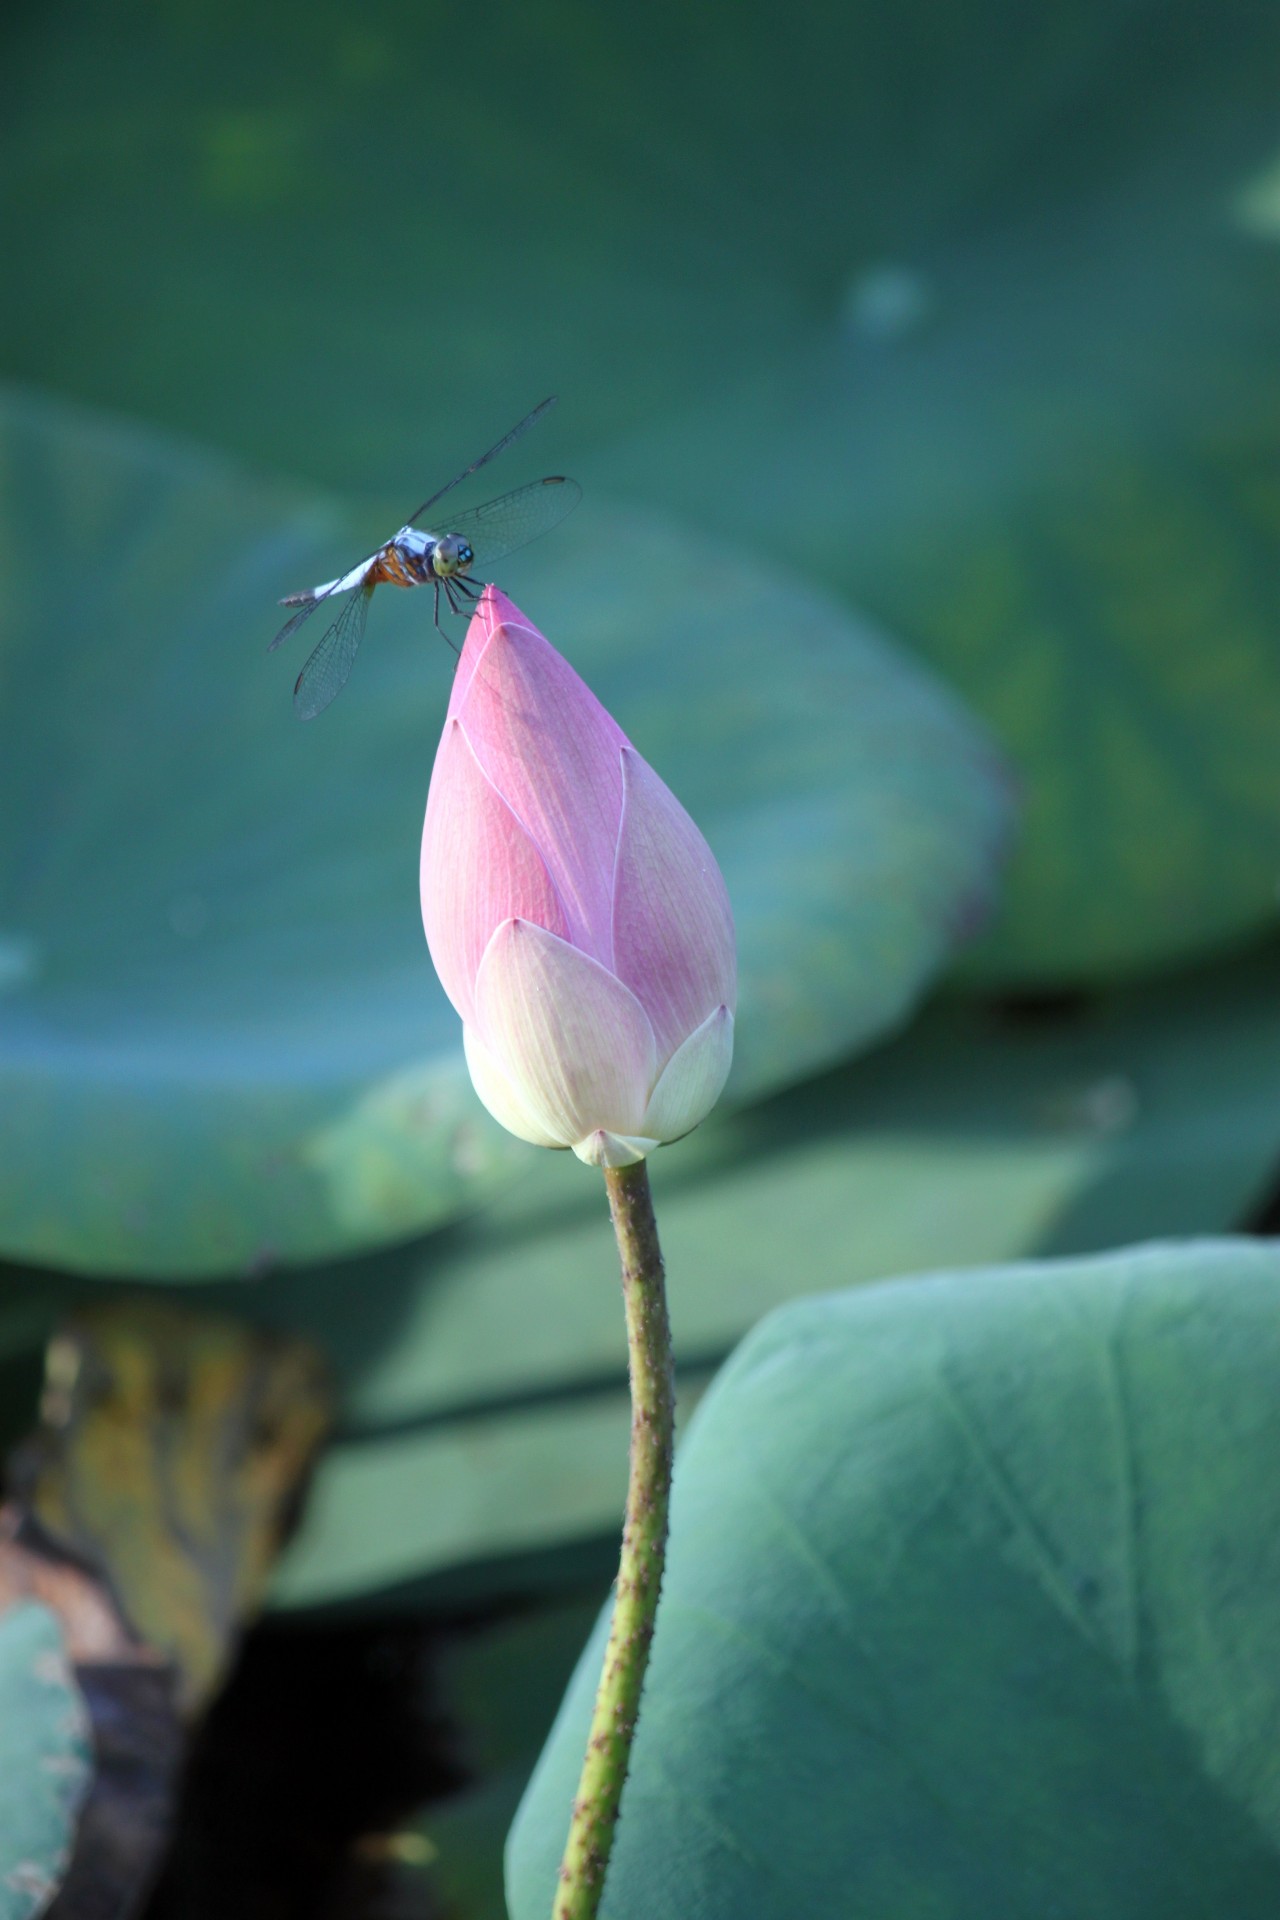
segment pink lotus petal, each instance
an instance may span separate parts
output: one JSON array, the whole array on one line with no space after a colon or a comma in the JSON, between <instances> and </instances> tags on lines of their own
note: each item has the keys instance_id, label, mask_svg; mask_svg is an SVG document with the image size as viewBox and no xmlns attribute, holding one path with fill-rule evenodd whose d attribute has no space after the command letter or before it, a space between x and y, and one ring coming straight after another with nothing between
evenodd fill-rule
<instances>
[{"instance_id":1,"label":"pink lotus petal","mask_svg":"<svg viewBox=\"0 0 1280 1920\"><path fill-rule=\"evenodd\" d=\"M699 1122L721 1088L730 1061L736 985L733 926L726 890L709 848L689 817L575 673L499 591L489 587L471 621L432 778L423 841L421 906L440 979L463 1018L468 1062L481 1099L510 1131L538 1145L568 1147L594 1165L625 1166Z\"/></svg>"},{"instance_id":2,"label":"pink lotus petal","mask_svg":"<svg viewBox=\"0 0 1280 1920\"><path fill-rule=\"evenodd\" d=\"M567 925L553 885L538 851L478 763L461 723L448 720L435 761L428 799L421 854L421 903L428 945L444 989L467 1025L474 1021L474 980L495 925L514 916L537 923L553 933L564 933Z\"/></svg>"},{"instance_id":3,"label":"pink lotus petal","mask_svg":"<svg viewBox=\"0 0 1280 1920\"><path fill-rule=\"evenodd\" d=\"M644 1117L643 1133L665 1143L678 1140L697 1126L713 1107L724 1086L732 1063L734 1019L727 1007L721 1006L676 1050L659 1077Z\"/></svg>"},{"instance_id":4,"label":"pink lotus petal","mask_svg":"<svg viewBox=\"0 0 1280 1920\"><path fill-rule=\"evenodd\" d=\"M627 738L576 673L498 589L487 587L470 624L449 713L462 720L480 764L542 854L566 917L568 939L607 965L614 858L623 799L619 754Z\"/></svg>"},{"instance_id":5,"label":"pink lotus petal","mask_svg":"<svg viewBox=\"0 0 1280 1920\"><path fill-rule=\"evenodd\" d=\"M475 1091L491 1115L510 1132L531 1144L548 1148L562 1147L565 1143L547 1132L514 1083L506 1074L472 1027L464 1024L463 1035L465 1057Z\"/></svg>"},{"instance_id":6,"label":"pink lotus petal","mask_svg":"<svg viewBox=\"0 0 1280 1920\"><path fill-rule=\"evenodd\" d=\"M539 927L523 920L509 920L496 930L482 961L476 984L477 1032L544 1134L570 1147L600 1128L624 1135L638 1135L657 1069L653 1032L636 996L595 960Z\"/></svg>"},{"instance_id":7,"label":"pink lotus petal","mask_svg":"<svg viewBox=\"0 0 1280 1920\"><path fill-rule=\"evenodd\" d=\"M632 746L622 749L624 803L614 883L613 916L613 970L639 997L653 1025L661 1062L718 1006L736 1006L736 964L733 922L726 888L708 844L680 803Z\"/></svg>"}]
</instances>

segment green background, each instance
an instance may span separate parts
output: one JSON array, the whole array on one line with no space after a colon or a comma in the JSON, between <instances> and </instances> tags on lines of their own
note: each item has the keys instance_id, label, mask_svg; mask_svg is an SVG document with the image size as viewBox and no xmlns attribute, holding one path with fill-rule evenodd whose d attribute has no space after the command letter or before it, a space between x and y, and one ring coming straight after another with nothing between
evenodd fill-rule
<instances>
[{"instance_id":1,"label":"green background","mask_svg":"<svg viewBox=\"0 0 1280 1920\"><path fill-rule=\"evenodd\" d=\"M727 875L739 924L743 985L734 1080L702 1131L654 1160L685 1416L751 1324L779 1303L899 1276L1267 1225L1280 1145L1277 912L1280 908L1280 328L1280 16L1242 0L807 6L513 7L90 5L58 0L0 27L0 240L8 266L0 338L0 1421L14 1437L33 1420L41 1340L77 1296L157 1286L316 1337L336 1369L340 1425L273 1588L278 1610L534 1611L470 1634L456 1679L477 1785L420 1823L457 1920L493 1920L500 1835L613 1553L625 1466L625 1367L613 1252L594 1176L508 1139L479 1110L421 937L413 869L450 666L418 597L379 595L350 689L314 727L296 725L288 698L304 647L267 657L279 596L347 565L549 391L561 405L464 503L551 471L583 482L580 511L503 570L502 584L583 673L703 827Z\"/></svg>"}]
</instances>

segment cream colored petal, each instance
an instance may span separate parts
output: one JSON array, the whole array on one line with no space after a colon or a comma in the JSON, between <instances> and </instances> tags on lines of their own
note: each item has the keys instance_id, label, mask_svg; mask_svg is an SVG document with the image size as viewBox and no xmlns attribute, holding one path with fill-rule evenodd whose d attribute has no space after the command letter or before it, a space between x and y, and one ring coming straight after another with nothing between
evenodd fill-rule
<instances>
[{"instance_id":1,"label":"cream colored petal","mask_svg":"<svg viewBox=\"0 0 1280 1920\"><path fill-rule=\"evenodd\" d=\"M572 1143L553 1136L533 1112L517 1087L505 1073L483 1041L471 1027L464 1025L463 1032L465 1057L475 1090L482 1103L496 1120L517 1137L535 1145L551 1148L564 1148Z\"/></svg>"},{"instance_id":2,"label":"cream colored petal","mask_svg":"<svg viewBox=\"0 0 1280 1920\"><path fill-rule=\"evenodd\" d=\"M505 1077L518 1088L523 1104L545 1134L568 1146L599 1129L625 1136L637 1134L657 1072L657 1051L647 1015L634 994L595 960L533 923L512 919L496 930L478 971L475 994L478 1031Z\"/></svg>"},{"instance_id":3,"label":"cream colored petal","mask_svg":"<svg viewBox=\"0 0 1280 1920\"><path fill-rule=\"evenodd\" d=\"M654 1139L615 1134L602 1129L598 1129L573 1145L573 1152L585 1163L602 1167L617 1167L635 1164L643 1159L661 1143Z\"/></svg>"},{"instance_id":4,"label":"cream colored petal","mask_svg":"<svg viewBox=\"0 0 1280 1920\"><path fill-rule=\"evenodd\" d=\"M663 1142L677 1140L697 1126L715 1104L728 1076L733 1052L734 1018L725 1006L720 1007L675 1051L657 1082L642 1121L643 1132Z\"/></svg>"}]
</instances>

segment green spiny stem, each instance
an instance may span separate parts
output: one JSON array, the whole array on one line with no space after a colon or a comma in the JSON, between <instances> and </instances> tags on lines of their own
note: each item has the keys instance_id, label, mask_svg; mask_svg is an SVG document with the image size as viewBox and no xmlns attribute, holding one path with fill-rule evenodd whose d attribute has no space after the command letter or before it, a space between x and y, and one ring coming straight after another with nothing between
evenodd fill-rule
<instances>
[{"instance_id":1,"label":"green spiny stem","mask_svg":"<svg viewBox=\"0 0 1280 1920\"><path fill-rule=\"evenodd\" d=\"M629 1353L632 1407L630 1474L621 1554L610 1633L553 1910L553 1920L594 1920L602 1896L653 1631L665 1557L674 1432L674 1381L663 1267L646 1165L604 1169L609 1202L620 1253Z\"/></svg>"}]
</instances>

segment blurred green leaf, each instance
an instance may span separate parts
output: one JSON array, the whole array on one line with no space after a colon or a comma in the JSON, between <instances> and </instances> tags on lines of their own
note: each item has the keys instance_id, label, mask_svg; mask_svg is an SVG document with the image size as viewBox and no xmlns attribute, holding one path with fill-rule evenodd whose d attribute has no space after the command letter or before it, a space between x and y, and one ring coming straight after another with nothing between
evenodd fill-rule
<instances>
[{"instance_id":1,"label":"blurred green leaf","mask_svg":"<svg viewBox=\"0 0 1280 1920\"><path fill-rule=\"evenodd\" d=\"M32 1920L46 1908L65 1872L77 1812L90 1783L91 1765L88 1718L66 1657L61 1630L53 1613L41 1604L24 1600L0 1613L0 1920Z\"/></svg>"},{"instance_id":2,"label":"blurred green leaf","mask_svg":"<svg viewBox=\"0 0 1280 1920\"><path fill-rule=\"evenodd\" d=\"M1039 1014L942 1004L876 1054L731 1117L721 1115L652 1166L670 1278L684 1418L722 1357L761 1314L795 1294L951 1264L1093 1251L1143 1235L1217 1233L1239 1225L1263 1200L1280 1154L1280 956L1269 952L1164 985ZM559 1588L612 1573L624 1487L628 1414L616 1257L598 1181L569 1156L544 1156L539 1179L514 1186L476 1218L370 1258L187 1291L193 1307L251 1315L320 1343L339 1374L341 1431L322 1460L304 1522L275 1576L275 1605L310 1607L386 1595L450 1606L493 1594ZM9 1422L16 1432L32 1420L38 1371L28 1357L78 1290L69 1277L4 1270L0 1344L22 1400Z\"/></svg>"},{"instance_id":3,"label":"blurred green leaf","mask_svg":"<svg viewBox=\"0 0 1280 1920\"><path fill-rule=\"evenodd\" d=\"M356 14L336 0L266 9L236 1L212 13L173 1L107 21L89 0L56 0L6 21L3 68L16 80L4 101L0 243L10 261L40 260L41 271L12 275L0 325L0 361L10 373L162 422L329 484L425 494L424 460L460 467L492 409L494 429L558 385L576 446L607 443L619 429L681 408L764 353L785 359L800 319L834 300L855 263L969 220L1043 130L1099 88L1147 77L1152 27L1166 36L1191 9L1145 0L1080 0L1051 11L987 0L958 17L932 0L905 0L891 18L870 7L794 14L780 33L773 13L716 0L694 12L670 0L633 12L557 0L526 16L488 0L457 10L385 0Z\"/></svg>"},{"instance_id":4,"label":"blurred green leaf","mask_svg":"<svg viewBox=\"0 0 1280 1920\"><path fill-rule=\"evenodd\" d=\"M298 658L266 657L278 593L331 572L384 534L247 479L222 461L39 400L10 395L0 414L0 565L10 585L0 659L8 750L0 760L0 1244L9 1256L87 1271L178 1278L358 1250L446 1219L539 1158L487 1121L465 1078L457 1020L436 985L421 933L415 883L422 809L449 677L445 649L420 647L430 628L426 596L381 595L349 694L314 727L297 726L288 699ZM939 687L830 604L731 548L711 548L642 513L592 502L518 568L527 604L698 818L720 859L735 902L743 972L733 1098L748 1099L826 1064L897 1023L988 897L1009 803L983 738ZM57 564L31 564L54 541Z\"/></svg>"},{"instance_id":5,"label":"blurred green leaf","mask_svg":"<svg viewBox=\"0 0 1280 1920\"><path fill-rule=\"evenodd\" d=\"M5 111L0 235L10 260L42 259L42 272L14 275L0 326L0 359L11 372L196 433L275 467L373 490L403 510L551 387L567 402L543 440L550 463L679 513L693 542L714 529L799 565L927 651L992 721L1027 779L1030 825L1005 918L979 963L989 981L1097 980L1220 949L1275 920L1280 837L1274 758L1280 691L1274 636L1280 520L1272 457L1280 414L1273 332L1280 266L1274 89L1278 15L1247 0L1072 0L1051 10L985 0L957 15L927 0L793 17L659 0L634 17L562 0L524 21L487 0L457 15L386 0L357 19L339 5L205 12L178 5L108 24L86 0L63 0L6 28L14 90Z\"/></svg>"},{"instance_id":6,"label":"blurred green leaf","mask_svg":"<svg viewBox=\"0 0 1280 1920\"><path fill-rule=\"evenodd\" d=\"M1143 993L1119 994L1051 1021L1001 1019L975 1008L939 1007L878 1055L707 1128L652 1164L671 1295L683 1418L722 1356L758 1317L789 1296L938 1266L1099 1249L1140 1235L1224 1232L1259 1202L1280 1156L1280 961L1270 954ZM625 1487L628 1406L615 1251L599 1184L566 1156L475 1219L378 1260L279 1278L212 1298L247 1305L328 1345L344 1374L344 1430L321 1464L307 1516L276 1577L276 1604L308 1606L422 1584L439 1600L564 1580L584 1562L557 1556L578 1542L615 1542Z\"/></svg>"},{"instance_id":7,"label":"blurred green leaf","mask_svg":"<svg viewBox=\"0 0 1280 1920\"><path fill-rule=\"evenodd\" d=\"M1087 1263L951 1275L790 1305L753 1332L709 1393L677 1467L669 1570L601 1920L791 1919L797 1912L986 1920L994 1913L1265 1920L1280 1901L1280 1786L1274 1736L1280 1705L1280 1536L1275 1511L1280 1475L1280 1251L1252 1243L1207 1243L1139 1249ZM508 1843L508 1899L513 1920L547 1913L585 1742L603 1643L599 1630L586 1651Z\"/></svg>"},{"instance_id":8,"label":"blurred green leaf","mask_svg":"<svg viewBox=\"0 0 1280 1920\"><path fill-rule=\"evenodd\" d=\"M1222 948L1276 922L1280 853L1280 647L1280 498L1274 456L1280 413L1275 317L1280 295L1280 209L1273 77L1280 59L1280 15L1234 5L1162 8L1144 73L1099 75L1079 116L1052 121L975 220L942 237L887 231L882 256L852 268L842 311L813 317L791 347L595 462L582 477L676 505L703 525L753 537L868 609L928 655L991 723L1027 785L1027 819L1002 916L971 964L987 981L1056 983L1104 979Z\"/></svg>"}]
</instances>

